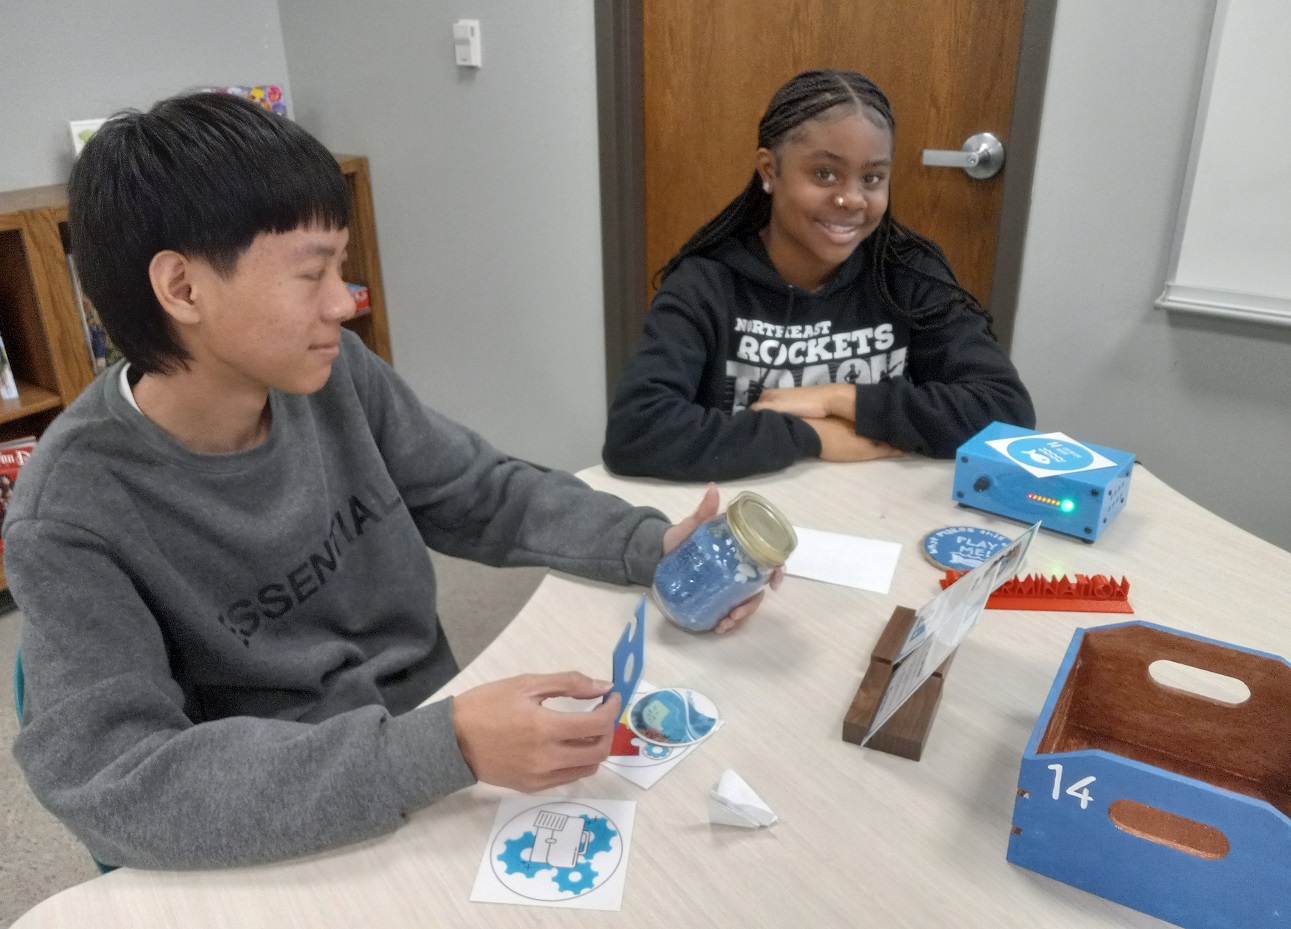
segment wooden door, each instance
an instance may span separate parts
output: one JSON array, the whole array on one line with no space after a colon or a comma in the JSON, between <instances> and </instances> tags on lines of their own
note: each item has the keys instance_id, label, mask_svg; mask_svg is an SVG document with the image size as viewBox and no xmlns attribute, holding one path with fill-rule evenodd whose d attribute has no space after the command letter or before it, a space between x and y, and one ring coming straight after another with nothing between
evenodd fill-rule
<instances>
[{"instance_id":1,"label":"wooden door","mask_svg":"<svg viewBox=\"0 0 1291 929\"><path fill-rule=\"evenodd\" d=\"M891 199L895 218L942 245L961 283L987 305L990 299L1003 181L1008 168L1011 114L1025 0L644 0L641 7L644 115L645 250L649 279L705 221L709 220L745 186L754 168L758 123L774 91L797 72L822 66L860 71L873 79L891 100L897 125ZM958 149L970 135L991 131L1005 144L1005 170L989 180L972 180L960 169L923 167L920 154L924 148ZM639 333L646 306L632 324Z\"/></svg>"}]
</instances>

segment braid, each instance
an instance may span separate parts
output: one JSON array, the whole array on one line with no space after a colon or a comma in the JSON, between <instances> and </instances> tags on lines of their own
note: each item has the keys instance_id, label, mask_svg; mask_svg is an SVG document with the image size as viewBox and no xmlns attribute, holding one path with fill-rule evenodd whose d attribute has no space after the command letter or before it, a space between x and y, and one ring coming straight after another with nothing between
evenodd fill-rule
<instances>
[{"instance_id":1,"label":"braid","mask_svg":"<svg viewBox=\"0 0 1291 929\"><path fill-rule=\"evenodd\" d=\"M895 220L889 206L873 234L872 269L881 299L893 313L917 326L932 323L961 299L990 323L990 314L969 291L912 265L908 259L917 252L930 257L951 273L949 265L938 245ZM800 73L776 91L759 125L758 146L776 152L786 140L793 140L795 130L804 123L836 107L850 106L895 137L895 119L888 97L869 79L858 72L822 69ZM770 221L772 197L763 188L760 176L756 171L744 190L711 220L704 224L658 272L655 283L661 283L687 258L706 251L729 237L746 235L763 228ZM893 278L898 270L952 289L952 295L943 301L919 307L903 307L893 295Z\"/></svg>"},{"instance_id":2,"label":"braid","mask_svg":"<svg viewBox=\"0 0 1291 929\"><path fill-rule=\"evenodd\" d=\"M973 294L954 281L953 271L939 246L895 219L889 207L873 235L874 241L872 269L881 299L892 312L918 328L933 325L959 302L985 318L988 332L995 337L990 313ZM952 291L945 299L917 307L906 307L899 303L892 294L892 282L898 270ZM939 277L911 264L907 258L917 253L930 257L950 275L951 280Z\"/></svg>"},{"instance_id":3,"label":"braid","mask_svg":"<svg viewBox=\"0 0 1291 929\"><path fill-rule=\"evenodd\" d=\"M686 258L703 252L727 238L762 228L770 220L771 198L762 188L761 179L756 171L742 192L711 220L701 227L663 267L656 275L656 287Z\"/></svg>"}]
</instances>

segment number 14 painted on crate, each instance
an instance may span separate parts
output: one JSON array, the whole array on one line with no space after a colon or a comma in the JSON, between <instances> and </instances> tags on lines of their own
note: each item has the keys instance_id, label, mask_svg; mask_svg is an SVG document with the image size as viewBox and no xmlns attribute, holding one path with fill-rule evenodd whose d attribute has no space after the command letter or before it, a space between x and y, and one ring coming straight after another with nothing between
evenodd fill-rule
<instances>
[{"instance_id":1,"label":"number 14 painted on crate","mask_svg":"<svg viewBox=\"0 0 1291 929\"><path fill-rule=\"evenodd\" d=\"M1075 782L1067 787L1065 793L1080 800L1082 810L1086 809L1093 799L1086 787L1097 779L1093 776L1089 776ZM1061 799L1061 783L1063 775L1063 765L1057 763L1046 766L1049 770L1054 771L1054 782L1052 794L1052 799L1057 800Z\"/></svg>"}]
</instances>

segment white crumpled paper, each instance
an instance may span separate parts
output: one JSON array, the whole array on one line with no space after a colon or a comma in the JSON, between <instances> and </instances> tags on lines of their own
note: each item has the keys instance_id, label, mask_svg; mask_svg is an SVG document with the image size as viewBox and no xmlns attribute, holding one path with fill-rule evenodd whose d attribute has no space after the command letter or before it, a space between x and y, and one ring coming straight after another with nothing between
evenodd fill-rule
<instances>
[{"instance_id":1,"label":"white crumpled paper","mask_svg":"<svg viewBox=\"0 0 1291 929\"><path fill-rule=\"evenodd\" d=\"M776 822L777 816L737 773L729 769L723 772L717 784L709 793L709 815L712 823L748 828L766 827Z\"/></svg>"}]
</instances>

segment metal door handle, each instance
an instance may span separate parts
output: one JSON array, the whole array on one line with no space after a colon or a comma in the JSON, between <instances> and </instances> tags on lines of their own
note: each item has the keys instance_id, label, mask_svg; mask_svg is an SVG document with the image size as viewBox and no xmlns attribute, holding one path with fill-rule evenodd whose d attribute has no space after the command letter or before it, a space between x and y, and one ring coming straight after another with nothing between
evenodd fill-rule
<instances>
[{"instance_id":1,"label":"metal door handle","mask_svg":"<svg viewBox=\"0 0 1291 929\"><path fill-rule=\"evenodd\" d=\"M971 178L984 179L992 177L1002 168L1004 161L1004 146L993 133L985 132L973 135L965 142L960 150L946 150L924 149L922 153L922 164L929 166L962 168Z\"/></svg>"}]
</instances>

